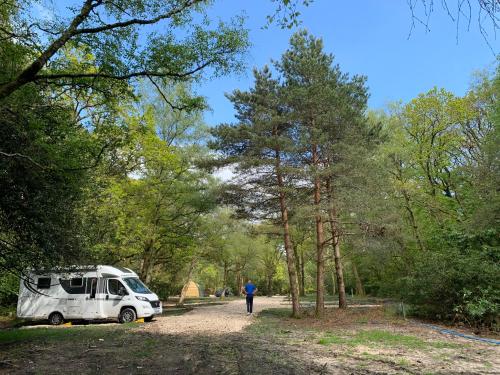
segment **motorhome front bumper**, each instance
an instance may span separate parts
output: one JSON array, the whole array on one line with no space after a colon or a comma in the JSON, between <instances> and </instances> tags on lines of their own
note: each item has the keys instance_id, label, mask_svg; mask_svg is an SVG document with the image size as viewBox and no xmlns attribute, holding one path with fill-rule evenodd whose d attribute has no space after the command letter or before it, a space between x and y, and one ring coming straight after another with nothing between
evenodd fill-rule
<instances>
[{"instance_id":1,"label":"motorhome front bumper","mask_svg":"<svg viewBox=\"0 0 500 375\"><path fill-rule=\"evenodd\" d=\"M156 301L150 301L151 306L153 309L155 315L158 315L162 313L162 305L160 301L158 300Z\"/></svg>"},{"instance_id":2,"label":"motorhome front bumper","mask_svg":"<svg viewBox=\"0 0 500 375\"><path fill-rule=\"evenodd\" d=\"M150 301L147 303L142 303L140 307L140 311L138 311L138 316L141 317L148 317L154 315L160 315L162 312L162 307L160 301Z\"/></svg>"}]
</instances>

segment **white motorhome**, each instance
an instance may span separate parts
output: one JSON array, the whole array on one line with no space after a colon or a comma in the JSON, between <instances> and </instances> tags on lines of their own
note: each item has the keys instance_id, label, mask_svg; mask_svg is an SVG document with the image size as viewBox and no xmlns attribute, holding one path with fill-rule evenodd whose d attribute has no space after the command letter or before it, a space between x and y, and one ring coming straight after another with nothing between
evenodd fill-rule
<instances>
[{"instance_id":1,"label":"white motorhome","mask_svg":"<svg viewBox=\"0 0 500 375\"><path fill-rule=\"evenodd\" d=\"M143 318L147 321L152 320L154 316L162 313L162 306L157 295L151 292L140 280L137 274L130 269L116 266L96 265L98 266L76 266L65 269L56 269L32 273L21 279L19 296L16 315L20 318L37 319L48 319L51 324L57 325L62 323L66 320L79 319L88 320L117 319L122 323L131 322L139 318Z\"/></svg>"}]
</instances>

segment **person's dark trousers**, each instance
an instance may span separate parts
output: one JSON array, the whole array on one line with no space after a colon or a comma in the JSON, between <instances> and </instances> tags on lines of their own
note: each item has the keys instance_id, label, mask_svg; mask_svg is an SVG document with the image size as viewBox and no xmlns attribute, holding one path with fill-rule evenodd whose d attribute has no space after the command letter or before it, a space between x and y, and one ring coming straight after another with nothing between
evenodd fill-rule
<instances>
[{"instance_id":1,"label":"person's dark trousers","mask_svg":"<svg viewBox=\"0 0 500 375\"><path fill-rule=\"evenodd\" d=\"M253 295L247 295L246 297L246 301L247 311L248 313L252 313L253 307Z\"/></svg>"}]
</instances>

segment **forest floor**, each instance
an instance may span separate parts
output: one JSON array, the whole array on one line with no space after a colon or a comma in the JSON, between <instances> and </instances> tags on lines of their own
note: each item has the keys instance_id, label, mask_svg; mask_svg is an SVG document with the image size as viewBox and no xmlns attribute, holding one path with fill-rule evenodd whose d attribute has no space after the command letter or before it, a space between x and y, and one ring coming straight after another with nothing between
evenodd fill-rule
<instances>
[{"instance_id":1,"label":"forest floor","mask_svg":"<svg viewBox=\"0 0 500 375\"><path fill-rule=\"evenodd\" d=\"M352 306L346 312L330 307L324 319L315 319L307 308L302 319L289 319L290 307L281 297L255 297L255 316L246 316L244 299L233 300L217 305L198 306L190 310L173 310L149 323L122 325L111 323L103 324L75 325L68 327L35 326L0 330L0 373L25 374L208 374L493 374L500 372L500 347L444 334L390 314L382 305Z\"/></svg>"}]
</instances>

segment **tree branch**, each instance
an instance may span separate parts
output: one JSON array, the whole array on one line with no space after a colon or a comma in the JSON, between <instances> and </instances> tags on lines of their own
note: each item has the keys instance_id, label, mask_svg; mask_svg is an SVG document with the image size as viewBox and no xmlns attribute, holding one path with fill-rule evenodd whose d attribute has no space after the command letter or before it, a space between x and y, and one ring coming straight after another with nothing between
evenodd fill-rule
<instances>
[{"instance_id":1,"label":"tree branch","mask_svg":"<svg viewBox=\"0 0 500 375\"><path fill-rule=\"evenodd\" d=\"M211 60L203 63L188 71L180 73L168 72L147 71L147 70L138 71L122 75L117 75L106 73L70 73L46 74L36 75L33 79L33 81L38 81L45 80L47 81L67 78L71 79L88 78L100 78L118 80L126 80L139 77L145 77L149 76L154 77L161 77L163 78L168 77L182 79L194 74L200 71L213 62Z\"/></svg>"},{"instance_id":2,"label":"tree branch","mask_svg":"<svg viewBox=\"0 0 500 375\"><path fill-rule=\"evenodd\" d=\"M85 28L79 29L75 31L74 35L83 34L92 34L112 30L118 28L122 28L127 27L133 25L147 25L154 24L164 19L170 18L180 13L186 9L204 0L188 0L182 5L178 8L173 9L166 13L160 15L154 18L148 19L138 19L136 18L125 21L108 24L98 27L89 28Z\"/></svg>"},{"instance_id":3,"label":"tree branch","mask_svg":"<svg viewBox=\"0 0 500 375\"><path fill-rule=\"evenodd\" d=\"M17 153L7 153L0 151L0 155L2 155L8 157L15 157L25 159L29 161L36 166L41 169L48 169L35 161L30 157L29 156Z\"/></svg>"},{"instance_id":4,"label":"tree branch","mask_svg":"<svg viewBox=\"0 0 500 375\"><path fill-rule=\"evenodd\" d=\"M86 0L83 5L78 15L73 19L71 23L61 36L52 42L43 53L17 76L17 78L7 83L0 86L0 100L4 99L28 82L32 82L37 74L45 65L48 61L58 50L64 46L69 39L73 36L78 27L88 16L92 9L102 4L102 0L97 0L93 5L93 0Z\"/></svg>"},{"instance_id":5,"label":"tree branch","mask_svg":"<svg viewBox=\"0 0 500 375\"><path fill-rule=\"evenodd\" d=\"M154 85L158 92L166 103L172 108L170 109L182 111L188 108L188 106L180 106L182 107L177 106L170 102L163 92L162 91L158 84L154 81L150 75L147 75L147 77L153 85Z\"/></svg>"}]
</instances>

